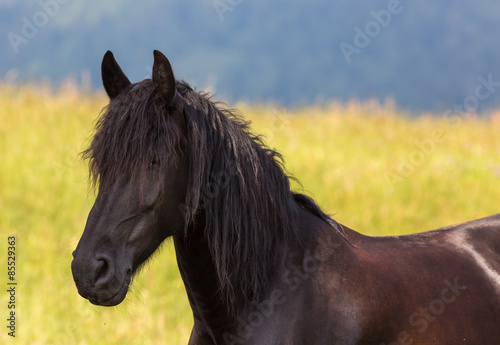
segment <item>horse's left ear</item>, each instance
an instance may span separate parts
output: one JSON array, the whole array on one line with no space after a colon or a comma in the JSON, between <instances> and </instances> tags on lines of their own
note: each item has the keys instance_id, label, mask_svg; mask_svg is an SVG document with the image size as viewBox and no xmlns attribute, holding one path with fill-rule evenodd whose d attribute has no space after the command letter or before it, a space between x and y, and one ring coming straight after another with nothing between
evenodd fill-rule
<instances>
[{"instance_id":1,"label":"horse's left ear","mask_svg":"<svg viewBox=\"0 0 500 345\"><path fill-rule=\"evenodd\" d=\"M101 66L101 70L103 85L110 99L116 98L121 91L131 84L129 80L123 72L118 64L115 59L111 51L107 51L103 58Z\"/></svg>"},{"instance_id":2,"label":"horse's left ear","mask_svg":"<svg viewBox=\"0 0 500 345\"><path fill-rule=\"evenodd\" d=\"M175 97L176 89L176 83L172 69L169 60L160 51L156 50L154 52L154 60L152 76L153 83L157 92L165 101L170 106L173 102Z\"/></svg>"}]
</instances>

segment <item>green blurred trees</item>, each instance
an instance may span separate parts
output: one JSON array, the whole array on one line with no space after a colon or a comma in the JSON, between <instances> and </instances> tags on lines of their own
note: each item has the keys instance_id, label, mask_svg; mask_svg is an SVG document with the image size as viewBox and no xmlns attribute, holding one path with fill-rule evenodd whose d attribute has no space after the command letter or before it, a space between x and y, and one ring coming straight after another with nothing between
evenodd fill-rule
<instances>
[{"instance_id":1,"label":"green blurred trees","mask_svg":"<svg viewBox=\"0 0 500 345\"><path fill-rule=\"evenodd\" d=\"M387 0L364 3L342 0L283 1L203 0L190 2L145 0L141 2L46 0L30 3L2 0L0 4L0 31L4 37L0 46L0 78L17 74L21 81L48 78L57 82L68 76L78 79L82 70L90 70L94 87L100 87L99 65L105 50L111 49L132 80L142 79L150 74L153 49L160 49L171 59L176 75L202 88L209 87L226 100L273 101L286 105L298 105L333 99L346 100L352 98L394 98L399 106L416 111L427 110L444 111L462 102L473 93L478 84L478 77L492 75L493 80L500 80L499 60L500 54L500 3L493 0L481 0L449 3L428 0L412 1ZM34 24L44 18L39 12L45 13L47 20L26 43L19 44L17 54L9 40L9 32L23 37L23 25L28 21ZM342 43L354 45L356 32L370 30L369 42L347 61L340 47ZM381 24L373 15L395 4L402 10ZM480 101L478 111L500 105L500 97L493 92L490 98Z\"/></svg>"}]
</instances>

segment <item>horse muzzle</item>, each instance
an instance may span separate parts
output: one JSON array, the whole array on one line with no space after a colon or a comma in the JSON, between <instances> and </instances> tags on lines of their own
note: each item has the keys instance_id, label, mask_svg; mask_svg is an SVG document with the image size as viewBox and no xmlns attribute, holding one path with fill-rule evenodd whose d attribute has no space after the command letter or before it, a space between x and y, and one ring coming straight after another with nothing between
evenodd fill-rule
<instances>
[{"instance_id":1,"label":"horse muzzle","mask_svg":"<svg viewBox=\"0 0 500 345\"><path fill-rule=\"evenodd\" d=\"M74 258L71 265L73 277L77 288L80 295L88 300L93 304L103 306L115 306L122 302L126 296L132 275L132 268L127 266L120 268L114 260L108 254L82 255L78 255L75 250L73 254Z\"/></svg>"}]
</instances>

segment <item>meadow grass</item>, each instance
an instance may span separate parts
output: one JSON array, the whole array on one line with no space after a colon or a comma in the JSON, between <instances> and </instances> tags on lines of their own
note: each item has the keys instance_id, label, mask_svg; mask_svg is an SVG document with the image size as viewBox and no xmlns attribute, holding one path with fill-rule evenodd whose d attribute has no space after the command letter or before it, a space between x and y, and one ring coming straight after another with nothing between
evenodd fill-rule
<instances>
[{"instance_id":1,"label":"meadow grass","mask_svg":"<svg viewBox=\"0 0 500 345\"><path fill-rule=\"evenodd\" d=\"M77 155L88 144L96 118L107 101L105 95L84 95L71 90L52 91L47 87L0 85L0 262L7 262L7 236L15 235L17 239L17 328L15 340L7 335L8 301L6 264L0 264L0 337L0 344L187 344L192 324L192 317L176 264L172 244L167 242L137 277L124 304L113 308L94 307L78 295L70 270L71 255L83 230L94 196L88 189L86 164ZM252 123L253 131L264 135L269 146L283 153L288 171L301 181L302 187L294 182L294 187L310 195L338 221L365 234L374 235L391 235L418 232L489 215L500 211L497 201L500 194L500 117L456 116L452 119L428 115L412 118L389 107L353 103L289 110L275 106L239 104L235 105Z\"/></svg>"}]
</instances>

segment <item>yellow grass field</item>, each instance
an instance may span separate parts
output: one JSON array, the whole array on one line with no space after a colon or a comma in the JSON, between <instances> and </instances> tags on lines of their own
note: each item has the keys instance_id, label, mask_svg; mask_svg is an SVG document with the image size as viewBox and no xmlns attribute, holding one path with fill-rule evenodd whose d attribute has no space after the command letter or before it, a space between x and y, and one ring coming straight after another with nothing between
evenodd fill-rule
<instances>
[{"instance_id":1,"label":"yellow grass field","mask_svg":"<svg viewBox=\"0 0 500 345\"><path fill-rule=\"evenodd\" d=\"M83 230L94 196L88 192L87 167L77 154L88 144L96 117L108 101L103 94L84 95L70 88L52 92L48 87L0 85L0 344L107 344L187 344L192 322L191 314L177 268L172 244L167 242L138 276L125 302L116 308L95 307L78 295L70 270L71 254ZM412 119L392 107L353 103L321 107L286 109L270 105L232 104L253 122L253 131L264 135L269 145L283 153L288 171L302 182L303 190L340 222L363 233L373 235L389 235L419 232L500 212L500 116L480 117L460 114L450 117L424 115ZM8 285L8 236L16 237L15 313L16 323L15 339L7 334L10 315Z\"/></svg>"}]
</instances>

